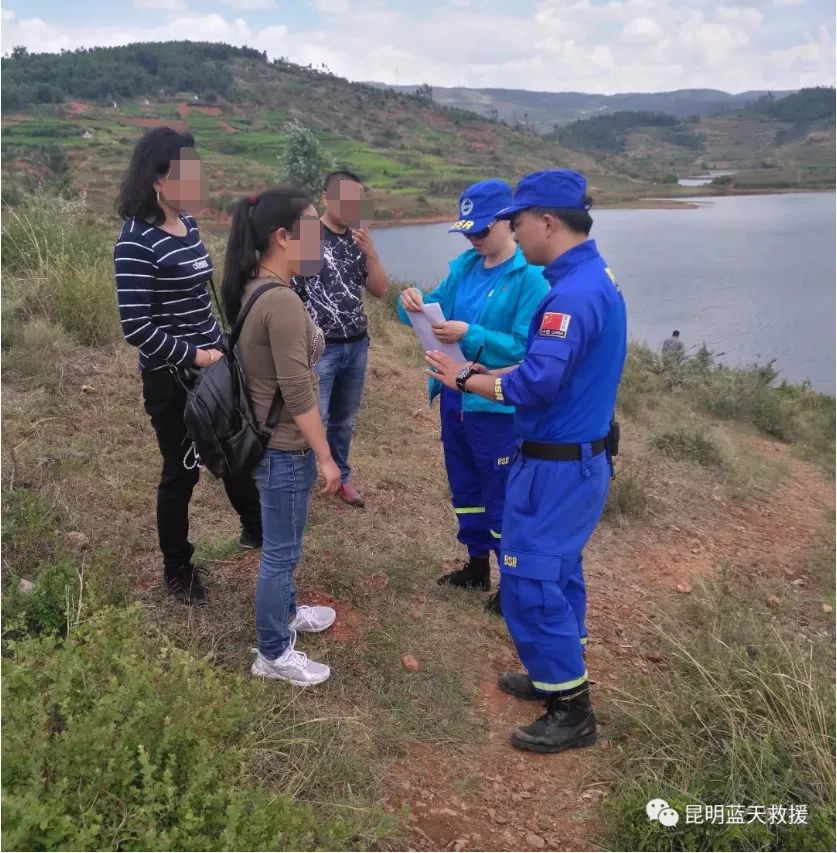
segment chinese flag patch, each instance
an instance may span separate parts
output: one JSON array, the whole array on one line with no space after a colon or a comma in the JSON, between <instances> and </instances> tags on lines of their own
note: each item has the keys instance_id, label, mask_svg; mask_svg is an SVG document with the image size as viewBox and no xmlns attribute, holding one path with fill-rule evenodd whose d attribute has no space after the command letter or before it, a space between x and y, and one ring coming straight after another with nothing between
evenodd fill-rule
<instances>
[{"instance_id":1,"label":"chinese flag patch","mask_svg":"<svg viewBox=\"0 0 837 853\"><path fill-rule=\"evenodd\" d=\"M545 312L543 316L539 332L540 335L563 338L566 338L571 319L571 314L551 312Z\"/></svg>"}]
</instances>

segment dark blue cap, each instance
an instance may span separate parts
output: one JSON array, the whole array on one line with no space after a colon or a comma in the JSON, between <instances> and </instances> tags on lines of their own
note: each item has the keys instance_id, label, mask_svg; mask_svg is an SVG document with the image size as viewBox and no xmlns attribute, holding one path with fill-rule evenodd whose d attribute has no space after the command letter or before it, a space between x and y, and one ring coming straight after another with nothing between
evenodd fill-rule
<instances>
[{"instance_id":1,"label":"dark blue cap","mask_svg":"<svg viewBox=\"0 0 837 853\"><path fill-rule=\"evenodd\" d=\"M533 207L586 210L585 198L587 186L585 177L576 171L558 169L535 172L523 177L516 186L512 203L495 214L497 219L510 219L518 212Z\"/></svg>"},{"instance_id":2,"label":"dark blue cap","mask_svg":"<svg viewBox=\"0 0 837 853\"><path fill-rule=\"evenodd\" d=\"M465 189L459 199L459 220L448 229L449 232L465 234L481 231L490 226L497 218L497 212L512 203L512 187L502 180L491 179L475 183Z\"/></svg>"}]
</instances>

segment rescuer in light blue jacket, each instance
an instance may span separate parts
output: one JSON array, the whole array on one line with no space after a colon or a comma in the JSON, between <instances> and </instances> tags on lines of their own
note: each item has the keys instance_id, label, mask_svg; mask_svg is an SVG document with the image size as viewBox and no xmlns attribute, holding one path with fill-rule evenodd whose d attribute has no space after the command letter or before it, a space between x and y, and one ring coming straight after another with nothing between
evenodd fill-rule
<instances>
[{"instance_id":1,"label":"rescuer in light blue jacket","mask_svg":"<svg viewBox=\"0 0 837 853\"><path fill-rule=\"evenodd\" d=\"M439 341L447 343L458 342L467 360L478 359L487 369L515 365L523 359L531 316L549 289L541 268L528 264L513 238L508 222L495 220L495 213L512 202L512 187L500 180L485 180L468 187L459 199L460 218L448 231L465 235L473 246L451 262L448 276L432 291L426 294L411 287L400 296L399 313L402 322L409 323L408 312L420 310L423 303L438 302L447 321L433 328ZM467 588L490 589L489 552L499 553L507 473L515 449L514 407L446 388L430 378L430 399L441 396L440 412L445 463L455 512L459 523L458 539L468 548L469 559L462 568L440 578L438 583Z\"/></svg>"}]
</instances>

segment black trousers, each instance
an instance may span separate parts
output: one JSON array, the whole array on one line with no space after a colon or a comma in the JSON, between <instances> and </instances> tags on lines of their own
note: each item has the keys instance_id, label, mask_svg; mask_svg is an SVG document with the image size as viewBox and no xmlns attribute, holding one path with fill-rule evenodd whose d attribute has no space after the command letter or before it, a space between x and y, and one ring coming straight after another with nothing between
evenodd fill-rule
<instances>
[{"instance_id":1,"label":"black trousers","mask_svg":"<svg viewBox=\"0 0 837 853\"><path fill-rule=\"evenodd\" d=\"M194 549L189 540L189 504L193 490L199 478L199 468L187 469L184 465L184 458L190 445L183 419L186 398L185 392L172 373L165 369L142 372L144 405L156 434L162 459L162 473L157 492L157 530L165 568L172 570L190 562ZM261 517L259 493L250 475L242 478L226 478L224 484L230 502L240 517L243 528L257 537L261 536Z\"/></svg>"}]
</instances>

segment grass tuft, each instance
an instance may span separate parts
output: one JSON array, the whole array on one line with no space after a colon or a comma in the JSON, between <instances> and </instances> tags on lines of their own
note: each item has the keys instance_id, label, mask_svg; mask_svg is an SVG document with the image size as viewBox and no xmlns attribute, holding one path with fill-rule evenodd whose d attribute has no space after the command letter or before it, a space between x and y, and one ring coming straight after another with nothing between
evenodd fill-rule
<instances>
[{"instance_id":1,"label":"grass tuft","mask_svg":"<svg viewBox=\"0 0 837 853\"><path fill-rule=\"evenodd\" d=\"M705 466L723 467L725 461L723 453L719 445L710 434L704 430L691 426L677 426L658 432L652 437L651 442L653 447L675 459L693 461Z\"/></svg>"}]
</instances>

